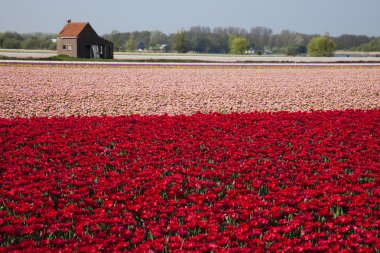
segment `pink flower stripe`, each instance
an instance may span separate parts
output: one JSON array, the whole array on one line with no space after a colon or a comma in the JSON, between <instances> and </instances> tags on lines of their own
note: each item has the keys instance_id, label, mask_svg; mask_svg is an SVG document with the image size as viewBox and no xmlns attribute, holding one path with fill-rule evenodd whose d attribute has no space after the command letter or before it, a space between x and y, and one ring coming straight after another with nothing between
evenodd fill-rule
<instances>
[{"instance_id":1,"label":"pink flower stripe","mask_svg":"<svg viewBox=\"0 0 380 253\"><path fill-rule=\"evenodd\" d=\"M163 67L157 66L137 67L45 65L0 65L0 117L5 118L16 117L90 115L127 115L134 114L147 115L168 114L172 115L217 112L225 113L236 112L271 111L301 111L320 110L365 109L380 108L380 66L325 66L281 67L277 66L259 67L239 67L225 66L213 67L187 66Z\"/></svg>"},{"instance_id":2,"label":"pink flower stripe","mask_svg":"<svg viewBox=\"0 0 380 253\"><path fill-rule=\"evenodd\" d=\"M338 111L211 114L144 116L44 118L30 118L0 119L0 251L87 252L112 252L117 251L140 252L286 252L379 252L380 202L379 172L380 164L380 109ZM226 95L228 103L249 97L259 99L254 93L255 89L267 99L275 99L274 94L284 94L277 99L284 106L294 102L295 108L300 108L299 101L309 100L322 107L337 106L340 98L343 106L361 105L354 98L368 106L375 106L373 88L365 80L374 82L379 70L357 69L275 69L272 73L262 69L215 69L111 69L27 68L7 68L11 75L2 68L1 82L10 85L4 93L27 100L36 115L45 105L52 106L45 113L57 113L52 102L68 101L62 114L82 111L81 107L70 108L75 102L98 101L93 109L116 113L125 110L143 110L127 104L140 95L151 102L165 94L174 99L172 106L182 102L173 93L199 98L193 105L206 101L205 108ZM119 108L109 106L111 97L118 93L129 102ZM18 108L3 116L26 115L28 108ZM180 104L178 108L187 109L189 114L194 108ZM133 106L144 105L144 100L137 100ZM227 83L229 88L222 92L218 89ZM91 89L96 93L86 100ZM144 109L146 113L162 111ZM234 92L239 95L233 98L228 97ZM363 101L365 93L370 102ZM25 94L35 94L29 99ZM259 105L253 98L252 105ZM327 98L335 98L330 104Z\"/></svg>"}]
</instances>

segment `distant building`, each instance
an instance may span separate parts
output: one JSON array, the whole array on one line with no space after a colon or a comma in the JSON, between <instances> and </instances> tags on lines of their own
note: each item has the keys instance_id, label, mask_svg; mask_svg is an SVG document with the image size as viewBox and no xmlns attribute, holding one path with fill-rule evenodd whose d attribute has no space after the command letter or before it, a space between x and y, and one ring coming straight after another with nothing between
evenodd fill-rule
<instances>
[{"instance_id":1,"label":"distant building","mask_svg":"<svg viewBox=\"0 0 380 253\"><path fill-rule=\"evenodd\" d=\"M137 45L137 49L140 50L144 51L145 49L145 44L142 42L141 42Z\"/></svg>"},{"instance_id":2,"label":"distant building","mask_svg":"<svg viewBox=\"0 0 380 253\"><path fill-rule=\"evenodd\" d=\"M113 43L107 40L100 37L91 26L87 21L87 23L81 22L71 22L71 20L68 20L66 25L63 28L58 35L57 40L57 52L59 56L60 54L78 58L100 58L113 59Z\"/></svg>"}]
</instances>

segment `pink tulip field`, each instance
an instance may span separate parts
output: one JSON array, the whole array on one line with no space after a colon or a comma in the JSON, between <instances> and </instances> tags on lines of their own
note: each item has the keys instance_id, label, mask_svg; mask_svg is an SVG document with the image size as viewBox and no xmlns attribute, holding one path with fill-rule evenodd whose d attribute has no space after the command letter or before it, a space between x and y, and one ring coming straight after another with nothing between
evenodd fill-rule
<instances>
[{"instance_id":1,"label":"pink tulip field","mask_svg":"<svg viewBox=\"0 0 380 253\"><path fill-rule=\"evenodd\" d=\"M24 117L86 115L120 115L139 114L143 115L162 114L172 115L217 112L221 113L263 111L297 111L347 109L368 109L380 107L380 67L340 66L227 66L130 66L46 65L0 65L0 117Z\"/></svg>"}]
</instances>

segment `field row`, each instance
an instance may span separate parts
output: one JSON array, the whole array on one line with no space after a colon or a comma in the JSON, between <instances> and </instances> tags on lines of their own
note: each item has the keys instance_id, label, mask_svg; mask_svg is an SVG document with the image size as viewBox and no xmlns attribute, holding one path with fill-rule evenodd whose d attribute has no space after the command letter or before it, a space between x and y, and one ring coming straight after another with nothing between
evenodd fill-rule
<instances>
[{"instance_id":1,"label":"field row","mask_svg":"<svg viewBox=\"0 0 380 253\"><path fill-rule=\"evenodd\" d=\"M0 183L0 251L25 250L59 251L91 251L181 252L185 251L242 252L262 251L351 252L379 252L380 204L379 200L380 136L380 109L365 111L356 110L319 112L226 114L201 114L173 116L70 117L66 118L0 119Z\"/></svg>"},{"instance_id":2,"label":"field row","mask_svg":"<svg viewBox=\"0 0 380 253\"><path fill-rule=\"evenodd\" d=\"M170 67L101 67L97 66L85 67L58 65L43 66L39 65L1 65L0 70L0 118L41 116L102 115L128 115L132 114L151 115L170 114L170 115L218 112L224 113L235 112L270 111L297 111L351 109L371 109L380 107L380 67L326 66L282 67L278 66L264 67L198 67L194 66Z\"/></svg>"}]
</instances>

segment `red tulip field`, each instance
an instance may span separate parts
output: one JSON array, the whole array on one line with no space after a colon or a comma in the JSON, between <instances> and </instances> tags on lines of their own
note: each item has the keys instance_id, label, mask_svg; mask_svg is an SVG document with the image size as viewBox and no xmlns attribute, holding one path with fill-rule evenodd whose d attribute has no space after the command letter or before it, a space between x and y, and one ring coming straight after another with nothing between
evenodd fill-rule
<instances>
[{"instance_id":1,"label":"red tulip field","mask_svg":"<svg viewBox=\"0 0 380 253\"><path fill-rule=\"evenodd\" d=\"M0 71L0 252L293 252L380 252L380 66L242 66L114 66L2 64Z\"/></svg>"}]
</instances>

